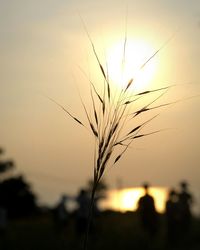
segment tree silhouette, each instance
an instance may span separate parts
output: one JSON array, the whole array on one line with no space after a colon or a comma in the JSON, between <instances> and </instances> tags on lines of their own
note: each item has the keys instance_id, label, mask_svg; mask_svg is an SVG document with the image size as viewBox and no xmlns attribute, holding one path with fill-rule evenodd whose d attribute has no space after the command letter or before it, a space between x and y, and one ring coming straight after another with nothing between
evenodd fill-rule
<instances>
[{"instance_id":1,"label":"tree silhouette","mask_svg":"<svg viewBox=\"0 0 200 250\"><path fill-rule=\"evenodd\" d=\"M2 161L4 160L0 160L0 174L5 172L13 168L14 166L14 162L12 160L8 160ZM0 154L1 156L4 152L4 151L1 147L0 149Z\"/></svg>"},{"instance_id":2,"label":"tree silhouette","mask_svg":"<svg viewBox=\"0 0 200 250\"><path fill-rule=\"evenodd\" d=\"M98 185L96 189L96 193L95 196L99 199L106 198L106 192L108 188L108 187L105 181L101 180ZM86 189L88 193L92 193L93 185L94 185L94 181L92 179L88 180L88 181Z\"/></svg>"},{"instance_id":3,"label":"tree silhouette","mask_svg":"<svg viewBox=\"0 0 200 250\"><path fill-rule=\"evenodd\" d=\"M7 211L9 216L13 218L13 217L17 217L26 215L30 215L32 213L36 210L36 200L35 196L31 190L29 184L25 181L23 176L19 176L15 177L9 178L1 182L0 183L0 206L3 206Z\"/></svg>"},{"instance_id":4,"label":"tree silhouette","mask_svg":"<svg viewBox=\"0 0 200 250\"><path fill-rule=\"evenodd\" d=\"M32 191L30 186L21 174L17 176L14 176L5 178L1 178L0 183L0 207L1 207L5 208L8 214L8 216L12 218L15 217L15 218L20 216L29 215L35 211L37 206L36 205L36 198ZM14 167L14 162L10 160L0 160L0 176L7 172ZM4 151L1 147L0 149L0 153L1 155L5 152Z\"/></svg>"}]
</instances>

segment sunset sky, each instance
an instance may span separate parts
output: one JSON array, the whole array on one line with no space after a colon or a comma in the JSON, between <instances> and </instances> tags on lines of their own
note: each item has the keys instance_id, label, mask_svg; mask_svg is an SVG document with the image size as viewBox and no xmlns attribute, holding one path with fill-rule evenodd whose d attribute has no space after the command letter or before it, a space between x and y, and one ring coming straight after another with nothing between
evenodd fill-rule
<instances>
[{"instance_id":1,"label":"sunset sky","mask_svg":"<svg viewBox=\"0 0 200 250\"><path fill-rule=\"evenodd\" d=\"M157 111L160 115L145 128L145 132L149 132L159 129L170 129L161 133L137 140L118 164L106 170L105 179L110 187L116 188L117 183L120 179L123 187L129 187L139 186L145 181L149 181L153 186L176 187L180 180L185 179L190 183L190 188L195 192L197 201L200 197L200 117L199 112L200 96L200 0L147 0L135 1L103 0L99 1L85 0L0 0L0 146L6 150L5 158L13 158L16 163L16 172L24 174L39 197L41 201L51 203L58 199L60 193L76 194L78 188L85 186L86 181L93 175L93 153L94 141L90 134L71 119L45 96L53 98L82 120L86 120L79 96L79 92L87 104L89 84L85 74L99 86L100 73L97 66L88 37L84 28L83 19L102 62L108 61L108 66L113 84L117 81L117 71L115 63L120 56L120 43L123 39L127 27L127 53L132 56L126 60L133 61L133 65L148 57L158 49L163 47L147 66L144 78L138 80L138 89L143 90L159 88L175 84L162 99L163 103L176 101L182 99L183 101ZM144 80L145 84L140 83Z\"/></svg>"}]
</instances>

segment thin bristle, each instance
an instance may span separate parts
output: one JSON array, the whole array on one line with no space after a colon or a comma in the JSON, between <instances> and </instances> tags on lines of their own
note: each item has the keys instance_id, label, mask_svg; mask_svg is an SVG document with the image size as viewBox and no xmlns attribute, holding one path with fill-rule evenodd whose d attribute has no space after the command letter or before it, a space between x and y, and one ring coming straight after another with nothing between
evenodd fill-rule
<instances>
[{"instance_id":1,"label":"thin bristle","mask_svg":"<svg viewBox=\"0 0 200 250\"><path fill-rule=\"evenodd\" d=\"M125 90L125 93L127 91L130 86L131 86L133 82L133 78L131 79L130 79Z\"/></svg>"},{"instance_id":2,"label":"thin bristle","mask_svg":"<svg viewBox=\"0 0 200 250\"><path fill-rule=\"evenodd\" d=\"M158 133L164 130L156 130L158 131L154 131L150 133L142 134L134 136L133 137L132 139L135 139L147 136Z\"/></svg>"},{"instance_id":3,"label":"thin bristle","mask_svg":"<svg viewBox=\"0 0 200 250\"><path fill-rule=\"evenodd\" d=\"M98 133L94 127L94 126L91 122L89 123L91 128L94 135L98 138Z\"/></svg>"},{"instance_id":4,"label":"thin bristle","mask_svg":"<svg viewBox=\"0 0 200 250\"><path fill-rule=\"evenodd\" d=\"M144 91L137 94L134 96L140 95L144 95L159 91L167 89L170 89L168 88L175 86L173 85L169 85L171 86L162 87L164 88L159 88L157 89Z\"/></svg>"},{"instance_id":5,"label":"thin bristle","mask_svg":"<svg viewBox=\"0 0 200 250\"><path fill-rule=\"evenodd\" d=\"M98 127L98 119L95 105L94 98L92 93L92 89L91 92L91 96L93 108L94 115L97 127Z\"/></svg>"},{"instance_id":6,"label":"thin bristle","mask_svg":"<svg viewBox=\"0 0 200 250\"><path fill-rule=\"evenodd\" d=\"M46 97L53 102L58 106L73 119L78 123L83 126L85 125L79 120L79 119L74 116L65 108L60 104L53 99L49 97Z\"/></svg>"},{"instance_id":7,"label":"thin bristle","mask_svg":"<svg viewBox=\"0 0 200 250\"><path fill-rule=\"evenodd\" d=\"M153 101L150 102L139 110L133 113L134 116L132 117L136 117L138 115L147 111L149 111L153 108L148 108L148 107L159 99L165 94L166 94L166 91L164 92L153 100Z\"/></svg>"}]
</instances>

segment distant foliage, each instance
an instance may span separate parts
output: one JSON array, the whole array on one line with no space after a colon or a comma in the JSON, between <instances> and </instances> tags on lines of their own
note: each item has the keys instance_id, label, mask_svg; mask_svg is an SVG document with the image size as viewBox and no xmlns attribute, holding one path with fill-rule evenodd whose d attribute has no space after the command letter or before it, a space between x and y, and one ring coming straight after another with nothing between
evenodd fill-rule
<instances>
[{"instance_id":1,"label":"distant foliage","mask_svg":"<svg viewBox=\"0 0 200 250\"><path fill-rule=\"evenodd\" d=\"M0 206L4 207L7 211L9 217L17 217L22 216L29 215L35 211L36 209L36 198L31 189L28 183L24 180L23 176L19 176L17 177L13 177L0 182Z\"/></svg>"},{"instance_id":2,"label":"distant foliage","mask_svg":"<svg viewBox=\"0 0 200 250\"><path fill-rule=\"evenodd\" d=\"M14 166L14 162L10 160L3 160L5 161L1 160L0 161L0 174L5 172L13 168ZM1 156L4 152L2 148L0 148L0 154Z\"/></svg>"},{"instance_id":3,"label":"distant foliage","mask_svg":"<svg viewBox=\"0 0 200 250\"><path fill-rule=\"evenodd\" d=\"M108 187L105 181L103 180L101 180L98 185L96 189L95 196L97 199L101 199L106 198L106 192L108 188ZM90 179L87 184L87 188L86 188L89 194L90 193L91 195L92 191L94 185L94 181L91 179Z\"/></svg>"},{"instance_id":4,"label":"distant foliage","mask_svg":"<svg viewBox=\"0 0 200 250\"><path fill-rule=\"evenodd\" d=\"M0 207L3 207L7 212L9 217L14 218L21 216L24 216L32 214L36 209L36 197L32 191L30 186L26 181L23 176L14 176L6 175L6 177L3 175L6 173L10 170L15 167L13 161L9 160L0 160L0 177L2 177L0 180ZM4 152L2 148L0 148L0 154L3 154Z\"/></svg>"}]
</instances>

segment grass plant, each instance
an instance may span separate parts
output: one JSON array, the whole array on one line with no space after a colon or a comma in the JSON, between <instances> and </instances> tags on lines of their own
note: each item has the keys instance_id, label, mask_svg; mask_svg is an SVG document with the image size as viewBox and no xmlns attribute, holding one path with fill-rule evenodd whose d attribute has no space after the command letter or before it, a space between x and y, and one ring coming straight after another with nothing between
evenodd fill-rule
<instances>
[{"instance_id":1,"label":"grass plant","mask_svg":"<svg viewBox=\"0 0 200 250\"><path fill-rule=\"evenodd\" d=\"M81 126L87 128L93 136L95 141L93 177L93 186L91 196L91 201L89 210L87 231L85 237L83 249L86 250L87 248L89 229L92 216L92 211L97 187L109 165L114 166L119 162L131 145L138 139L160 132L162 130L157 130L146 133L143 132L143 128L158 116L158 114L152 114L150 118L142 118L139 124L137 117L141 117L145 114L173 103L174 102L158 104L159 99L161 99L168 89L174 85L163 86L156 89L150 89L140 92L136 92L134 89L134 76L126 82L123 81L123 66L121 71L122 77L121 88L117 91L109 77L109 73L107 65L103 65L93 42L85 26L84 26L87 35L102 78L100 91L95 83L88 77L90 92L90 98L91 104L87 107L81 97L81 102L84 110L87 122L83 122L64 107L55 101L51 99L54 102L72 119ZM148 58L144 61L139 70L141 70L156 56L166 43ZM124 41L122 64L124 66L126 58L126 54L127 32L125 32ZM146 102L145 102L147 96L152 98Z\"/></svg>"}]
</instances>

